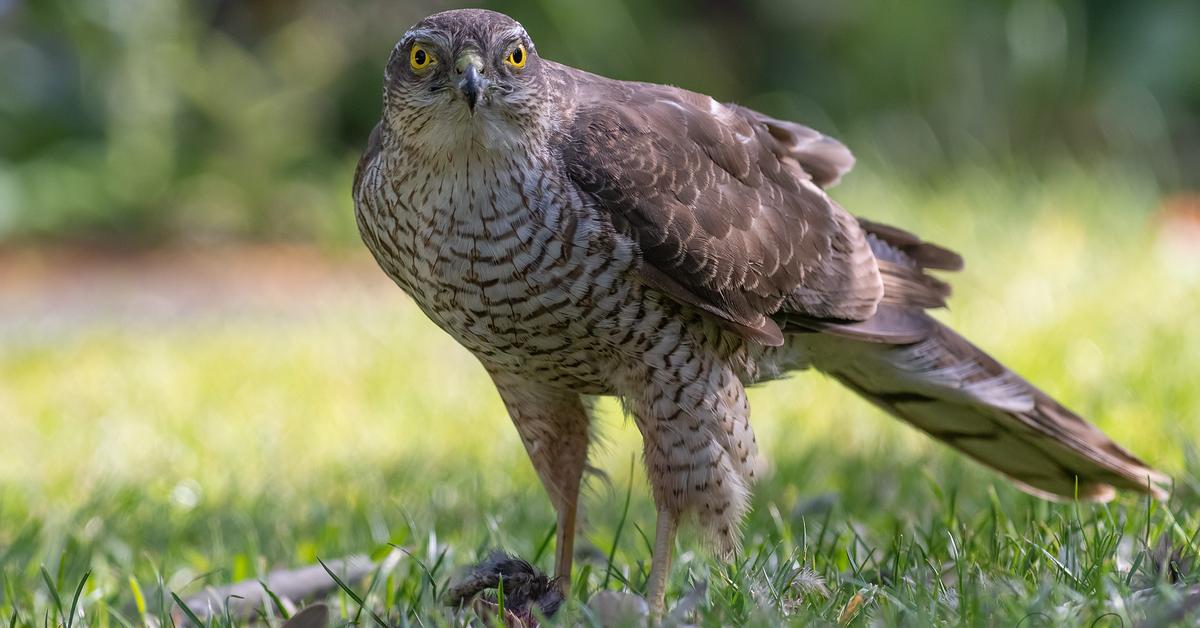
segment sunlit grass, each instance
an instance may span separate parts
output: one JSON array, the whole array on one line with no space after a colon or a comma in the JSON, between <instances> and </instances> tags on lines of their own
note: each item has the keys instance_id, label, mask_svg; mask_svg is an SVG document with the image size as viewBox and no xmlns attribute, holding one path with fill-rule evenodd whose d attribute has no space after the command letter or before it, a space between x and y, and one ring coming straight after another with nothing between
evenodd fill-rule
<instances>
[{"instance_id":1,"label":"sunlit grass","mask_svg":"<svg viewBox=\"0 0 1200 628\"><path fill-rule=\"evenodd\" d=\"M459 568L499 546L533 559L554 523L552 513L484 370L392 289L329 303L298 303L292 316L244 316L134 325L110 321L45 332L5 328L0 355L0 619L23 624L62 623L52 588L67 611L76 586L90 569L78 604L89 625L141 623L135 584L148 617L166 622L172 596L342 555L387 551L389 542L414 553L382 575L367 601L379 615L394 623L448 620L417 561L430 568L439 587ZM1158 563L1174 548L1189 557L1200 522L1191 447L1199 431L1200 263L1160 251L1154 191L1126 180L1068 170L1045 179L996 179L980 171L936 189L921 189L868 173L856 174L836 195L851 210L910 229L965 254L968 268L953 279L957 294L944 319L1178 480L1176 495L1167 506L1150 506L1130 495L1111 507L1051 505L1020 495L999 479L889 418L818 375L808 373L752 391L755 428L772 464L746 528L746 548L734 564L713 563L693 536L683 533L671 594L677 598L702 579L710 585L697 620L706 625L779 620L833 623L861 603L851 622L1012 624L1087 623L1110 611L1127 623L1169 612L1198 574L1185 564L1169 584ZM639 443L636 430L605 402L595 462L610 479L590 483L577 589L589 595L601 585ZM611 586L643 586L653 511L640 467L633 467L631 510L619 542ZM354 617L355 605L342 594L343 617ZM553 551L542 551L539 564L548 570Z\"/></svg>"}]
</instances>

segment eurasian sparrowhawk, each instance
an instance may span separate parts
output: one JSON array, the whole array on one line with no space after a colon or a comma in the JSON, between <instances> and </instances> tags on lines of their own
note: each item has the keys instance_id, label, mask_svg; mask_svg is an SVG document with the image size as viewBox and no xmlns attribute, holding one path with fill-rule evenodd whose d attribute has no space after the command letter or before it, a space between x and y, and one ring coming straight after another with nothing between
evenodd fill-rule
<instances>
[{"instance_id":1,"label":"eurasian sparrowhawk","mask_svg":"<svg viewBox=\"0 0 1200 628\"><path fill-rule=\"evenodd\" d=\"M648 594L653 608L661 610L677 522L690 515L722 551L736 548L749 492L760 465L744 386L810 367L827 373L883 409L1005 475L1026 491L1042 496L1108 500L1118 488L1163 495L1166 479L1074 414L927 314L944 303L950 288L927 271L960 269L960 256L902 230L852 216L826 194L855 161L843 144L807 127L675 87L613 80L542 59L524 28L508 16L480 9L436 13L413 26L396 45L385 68L382 116L355 175L354 197L360 234L382 268L434 322L478 357L492 377L558 514L556 572L569 582L577 500L590 440L587 395L620 396L644 438L644 459L659 514Z\"/></svg>"}]
</instances>

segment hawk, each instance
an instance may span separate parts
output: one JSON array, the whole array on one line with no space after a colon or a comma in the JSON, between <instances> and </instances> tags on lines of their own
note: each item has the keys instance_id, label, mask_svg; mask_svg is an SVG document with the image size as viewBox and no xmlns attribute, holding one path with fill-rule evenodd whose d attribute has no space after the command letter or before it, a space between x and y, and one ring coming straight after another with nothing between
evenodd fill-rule
<instances>
[{"instance_id":1,"label":"hawk","mask_svg":"<svg viewBox=\"0 0 1200 628\"><path fill-rule=\"evenodd\" d=\"M1003 474L1021 489L1042 497L1108 500L1121 488L1163 497L1168 480L1085 421L926 313L945 304L950 288L929 271L961 269L960 256L903 230L852 216L826 193L855 163L845 145L812 129L676 87L613 80L543 59L521 24L500 13L467 8L439 13L418 22L396 44L385 67L382 114L355 173L353 196L360 235L378 263L432 321L475 355L491 376L558 515L555 574L564 588L569 583L577 502L590 439L589 396L619 396L638 426L658 517L648 589L651 607L661 613L677 525L692 519L721 552L735 551L752 484L762 469L744 387L809 367L828 374L884 410Z\"/></svg>"}]
</instances>

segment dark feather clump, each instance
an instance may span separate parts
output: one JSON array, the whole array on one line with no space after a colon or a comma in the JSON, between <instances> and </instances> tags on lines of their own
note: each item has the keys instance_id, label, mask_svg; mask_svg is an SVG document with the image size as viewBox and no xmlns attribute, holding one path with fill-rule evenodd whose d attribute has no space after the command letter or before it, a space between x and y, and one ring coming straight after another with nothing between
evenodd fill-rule
<instances>
[{"instance_id":1,"label":"dark feather clump","mask_svg":"<svg viewBox=\"0 0 1200 628\"><path fill-rule=\"evenodd\" d=\"M468 569L446 592L445 599L447 605L458 608L466 606L478 596L483 605L475 604L476 610L495 613L498 609L496 589L503 582L505 621L516 620L527 626L537 625L536 617L550 618L560 609L564 599L556 581L540 571L527 561L500 551L494 551L487 558Z\"/></svg>"}]
</instances>

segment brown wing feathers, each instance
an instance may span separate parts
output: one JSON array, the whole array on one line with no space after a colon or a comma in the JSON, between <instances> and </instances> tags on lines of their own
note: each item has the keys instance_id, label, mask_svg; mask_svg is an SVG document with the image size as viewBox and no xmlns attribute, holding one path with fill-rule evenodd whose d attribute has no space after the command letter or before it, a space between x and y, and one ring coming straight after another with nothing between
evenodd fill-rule
<instances>
[{"instance_id":1,"label":"brown wing feathers","mask_svg":"<svg viewBox=\"0 0 1200 628\"><path fill-rule=\"evenodd\" d=\"M816 331L861 341L897 344L915 343L929 336L936 322L923 314L923 309L944 307L951 291L949 285L924 271L932 268L955 270L962 268L962 259L955 253L936 245L924 242L915 235L899 229L858 218L858 222L864 232L884 287L883 295L874 315L864 321L839 321L823 319L800 313L798 309L786 310L779 315L785 331Z\"/></svg>"},{"instance_id":2,"label":"brown wing feathers","mask_svg":"<svg viewBox=\"0 0 1200 628\"><path fill-rule=\"evenodd\" d=\"M784 307L815 318L861 320L870 317L883 294L882 284L866 239L856 221L828 199L822 190L797 172L804 172L793 150L815 164L823 151L836 156L833 139L784 142L760 119L697 94L663 86L622 83L582 74L577 90L581 101L564 154L570 177L612 218L615 225L635 238L643 252L643 280L674 297L716 315L749 336L767 344L782 344L783 336L772 316ZM821 181L829 182L853 162L833 160L822 172Z\"/></svg>"},{"instance_id":3,"label":"brown wing feathers","mask_svg":"<svg viewBox=\"0 0 1200 628\"><path fill-rule=\"evenodd\" d=\"M757 121L765 126L768 132L777 142L772 147L780 157L789 157L799 164L804 176L823 188L834 185L853 167L855 160L851 152L840 142L808 127L796 123L774 119L752 110L741 107L731 106L744 116Z\"/></svg>"}]
</instances>

